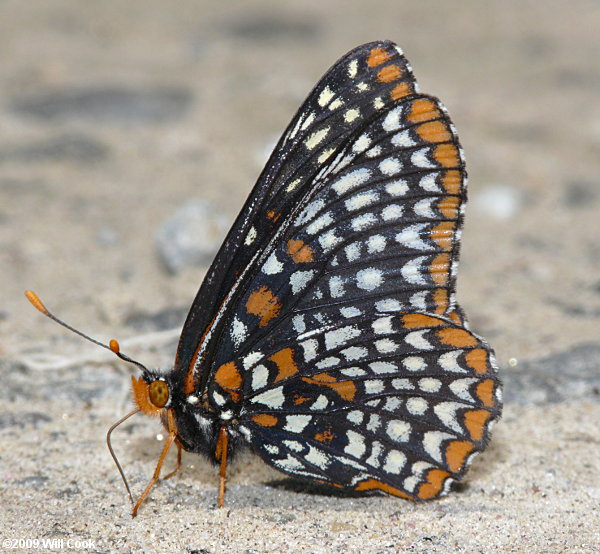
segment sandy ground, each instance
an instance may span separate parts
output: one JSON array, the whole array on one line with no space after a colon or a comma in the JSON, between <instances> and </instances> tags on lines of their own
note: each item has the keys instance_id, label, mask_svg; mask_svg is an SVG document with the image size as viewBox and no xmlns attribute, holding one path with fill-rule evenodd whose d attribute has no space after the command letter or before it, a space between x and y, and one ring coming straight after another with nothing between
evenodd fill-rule
<instances>
[{"instance_id":1,"label":"sandy ground","mask_svg":"<svg viewBox=\"0 0 600 554\"><path fill-rule=\"evenodd\" d=\"M102 552L600 552L600 217L600 33L600 8L595 1L540 2L518 0L446 2L222 2L90 2L6 0L0 4L0 365L2 372L0 428L0 536L3 546L23 551L77 548ZM166 271L155 250L155 233L179 207L195 197L213 202L221 215L231 221L252 186L271 147L312 85L339 56L358 44L379 38L391 38L403 47L424 90L442 97L458 127L470 169L470 198L462 250L459 297L475 328L495 346L506 386L507 403L490 448L477 460L461 490L438 502L414 505L394 498L338 496L288 480L249 455L232 466L226 510L216 510L217 472L200 458L187 454L181 475L156 487L135 521L130 518L127 497L104 444L105 429L129 409L129 369L42 318L23 300L23 289L33 287L62 318L104 340L117 336L130 354L151 365L170 366L180 326L206 267L188 267L176 274ZM151 474L161 446L158 424L139 417L116 432L115 447L138 495Z\"/></svg>"}]
</instances>

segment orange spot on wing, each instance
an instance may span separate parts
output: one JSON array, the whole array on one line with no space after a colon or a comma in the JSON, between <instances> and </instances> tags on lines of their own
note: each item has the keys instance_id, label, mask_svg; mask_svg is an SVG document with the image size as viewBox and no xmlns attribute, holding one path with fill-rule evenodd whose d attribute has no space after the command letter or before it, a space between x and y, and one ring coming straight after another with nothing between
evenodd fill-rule
<instances>
[{"instance_id":1,"label":"orange spot on wing","mask_svg":"<svg viewBox=\"0 0 600 554\"><path fill-rule=\"evenodd\" d=\"M263 327L267 325L271 319L276 318L282 308L278 298L265 285L251 294L250 295L246 304L247 312L251 314L256 315L260 318L259 326Z\"/></svg>"},{"instance_id":2,"label":"orange spot on wing","mask_svg":"<svg viewBox=\"0 0 600 554\"><path fill-rule=\"evenodd\" d=\"M240 389L242 385L242 378L238 368L234 362L229 362L220 366L215 373L214 379L232 398L233 402L238 402L241 398Z\"/></svg>"},{"instance_id":3,"label":"orange spot on wing","mask_svg":"<svg viewBox=\"0 0 600 554\"><path fill-rule=\"evenodd\" d=\"M150 402L149 395L149 387L142 377L137 378L132 375L132 393L134 402L137 406L144 414L152 416L157 416L161 415L162 409L157 407Z\"/></svg>"},{"instance_id":4,"label":"orange spot on wing","mask_svg":"<svg viewBox=\"0 0 600 554\"><path fill-rule=\"evenodd\" d=\"M460 161L458 149L455 144L439 144L435 149L433 155L435 159L441 166L448 167L456 167L460 165Z\"/></svg>"},{"instance_id":5,"label":"orange spot on wing","mask_svg":"<svg viewBox=\"0 0 600 554\"><path fill-rule=\"evenodd\" d=\"M392 100L396 100L404 97L412 93L412 88L408 82L401 82L394 87L390 92L390 96Z\"/></svg>"},{"instance_id":6,"label":"orange spot on wing","mask_svg":"<svg viewBox=\"0 0 600 554\"><path fill-rule=\"evenodd\" d=\"M232 389L236 390L240 388L242 383L242 377L234 361L221 365L215 372L214 380L224 389Z\"/></svg>"},{"instance_id":7,"label":"orange spot on wing","mask_svg":"<svg viewBox=\"0 0 600 554\"><path fill-rule=\"evenodd\" d=\"M456 347L469 347L477 345L478 343L477 339L470 333L464 329L448 327L437 331L438 337L443 344Z\"/></svg>"},{"instance_id":8,"label":"orange spot on wing","mask_svg":"<svg viewBox=\"0 0 600 554\"><path fill-rule=\"evenodd\" d=\"M293 358L293 351L290 347L279 351L268 358L278 366L278 373L274 381L276 383L299 372L298 368Z\"/></svg>"},{"instance_id":9,"label":"orange spot on wing","mask_svg":"<svg viewBox=\"0 0 600 554\"><path fill-rule=\"evenodd\" d=\"M463 325L463 321L461 315L456 311L454 311L449 314L448 313L448 318L452 320L454 322L459 325Z\"/></svg>"},{"instance_id":10,"label":"orange spot on wing","mask_svg":"<svg viewBox=\"0 0 600 554\"><path fill-rule=\"evenodd\" d=\"M452 136L447 126L441 121L437 120L427 122L420 125L415 129L422 139L428 142L435 143L450 141Z\"/></svg>"},{"instance_id":11,"label":"orange spot on wing","mask_svg":"<svg viewBox=\"0 0 600 554\"><path fill-rule=\"evenodd\" d=\"M469 432L471 438L475 441L480 441L483 437L483 433L487 422L491 415L487 410L480 409L478 410L471 410L464 413L464 423Z\"/></svg>"},{"instance_id":12,"label":"orange spot on wing","mask_svg":"<svg viewBox=\"0 0 600 554\"><path fill-rule=\"evenodd\" d=\"M356 394L356 384L352 381L336 381L336 378L326 373L321 373L310 378L308 377L303 378L304 382L321 386L327 386L333 389L342 399L349 401L353 400Z\"/></svg>"},{"instance_id":13,"label":"orange spot on wing","mask_svg":"<svg viewBox=\"0 0 600 554\"><path fill-rule=\"evenodd\" d=\"M354 488L359 491L370 490L380 490L388 494L407 499L415 499L405 492L397 488L382 482L373 478L370 478L365 480L358 483Z\"/></svg>"},{"instance_id":14,"label":"orange spot on wing","mask_svg":"<svg viewBox=\"0 0 600 554\"><path fill-rule=\"evenodd\" d=\"M482 375L488 373L489 363L488 357L488 353L485 349L481 348L476 348L468 352L465 356L465 360L468 366L474 370L478 374Z\"/></svg>"},{"instance_id":15,"label":"orange spot on wing","mask_svg":"<svg viewBox=\"0 0 600 554\"><path fill-rule=\"evenodd\" d=\"M458 473L462 468L466 457L474 450L474 446L471 442L465 441L451 441L445 449L446 461L450 469L454 473Z\"/></svg>"},{"instance_id":16,"label":"orange spot on wing","mask_svg":"<svg viewBox=\"0 0 600 554\"><path fill-rule=\"evenodd\" d=\"M447 289L442 288L438 288L433 291L433 300L436 306L434 312L437 314L441 315L445 313L448 307L448 293Z\"/></svg>"},{"instance_id":17,"label":"orange spot on wing","mask_svg":"<svg viewBox=\"0 0 600 554\"><path fill-rule=\"evenodd\" d=\"M281 214L272 210L268 210L266 216L274 222L278 222L277 221L281 216Z\"/></svg>"},{"instance_id":18,"label":"orange spot on wing","mask_svg":"<svg viewBox=\"0 0 600 554\"><path fill-rule=\"evenodd\" d=\"M304 263L313 262L314 252L307 244L300 240L289 240L287 244L287 252L292 258L295 263Z\"/></svg>"},{"instance_id":19,"label":"orange spot on wing","mask_svg":"<svg viewBox=\"0 0 600 554\"><path fill-rule=\"evenodd\" d=\"M460 197L456 196L443 196L440 200L437 205L437 209L448 219L452 220L456 220L458 218L460 202L461 202Z\"/></svg>"},{"instance_id":20,"label":"orange spot on wing","mask_svg":"<svg viewBox=\"0 0 600 554\"><path fill-rule=\"evenodd\" d=\"M326 429L326 430L320 433L315 434L314 438L318 441L325 443L330 443L334 438L335 437L331 430L332 429Z\"/></svg>"},{"instance_id":21,"label":"orange spot on wing","mask_svg":"<svg viewBox=\"0 0 600 554\"><path fill-rule=\"evenodd\" d=\"M492 408L494 405L494 398L495 384L492 379L486 379L477 385L476 389L476 393L479 398L482 402L485 407Z\"/></svg>"},{"instance_id":22,"label":"orange spot on wing","mask_svg":"<svg viewBox=\"0 0 600 554\"><path fill-rule=\"evenodd\" d=\"M311 398L302 396L300 394L296 394L295 396L294 394L294 400L293 400L295 405L300 405L305 403L312 399Z\"/></svg>"},{"instance_id":23,"label":"orange spot on wing","mask_svg":"<svg viewBox=\"0 0 600 554\"><path fill-rule=\"evenodd\" d=\"M368 57L367 62L368 67L376 67L382 64L391 58L392 54L383 48L379 47L371 50Z\"/></svg>"},{"instance_id":24,"label":"orange spot on wing","mask_svg":"<svg viewBox=\"0 0 600 554\"><path fill-rule=\"evenodd\" d=\"M441 115L440 111L432 100L425 98L419 98L414 101L412 105L411 110L407 118L411 123L419 123L439 118Z\"/></svg>"},{"instance_id":25,"label":"orange spot on wing","mask_svg":"<svg viewBox=\"0 0 600 554\"><path fill-rule=\"evenodd\" d=\"M461 186L462 182L462 178L460 170L447 170L442 178L442 184L444 188L449 194L456 195L459 193Z\"/></svg>"},{"instance_id":26,"label":"orange spot on wing","mask_svg":"<svg viewBox=\"0 0 600 554\"><path fill-rule=\"evenodd\" d=\"M257 424L263 427L271 427L275 426L278 422L278 418L272 415L268 414L260 414L252 416L252 420Z\"/></svg>"},{"instance_id":27,"label":"orange spot on wing","mask_svg":"<svg viewBox=\"0 0 600 554\"><path fill-rule=\"evenodd\" d=\"M431 263L429 269L433 282L438 286L445 286L448 281L450 265L450 259L449 254L445 253L437 255Z\"/></svg>"},{"instance_id":28,"label":"orange spot on wing","mask_svg":"<svg viewBox=\"0 0 600 554\"><path fill-rule=\"evenodd\" d=\"M403 327L408 329L417 328L426 328L440 326L445 325L444 322L437 318L426 315L416 313L407 314L402 317Z\"/></svg>"},{"instance_id":29,"label":"orange spot on wing","mask_svg":"<svg viewBox=\"0 0 600 554\"><path fill-rule=\"evenodd\" d=\"M452 221L444 221L433 227L430 233L430 239L446 252L451 252L456 224Z\"/></svg>"},{"instance_id":30,"label":"orange spot on wing","mask_svg":"<svg viewBox=\"0 0 600 554\"><path fill-rule=\"evenodd\" d=\"M444 482L451 475L447 472L440 469L430 469L427 474L426 481L420 485L417 495L419 499L430 499L436 497L442 491Z\"/></svg>"},{"instance_id":31,"label":"orange spot on wing","mask_svg":"<svg viewBox=\"0 0 600 554\"><path fill-rule=\"evenodd\" d=\"M402 67L395 65L389 65L380 70L377 77L380 82L387 83L392 82L398 79L402 76Z\"/></svg>"}]
</instances>

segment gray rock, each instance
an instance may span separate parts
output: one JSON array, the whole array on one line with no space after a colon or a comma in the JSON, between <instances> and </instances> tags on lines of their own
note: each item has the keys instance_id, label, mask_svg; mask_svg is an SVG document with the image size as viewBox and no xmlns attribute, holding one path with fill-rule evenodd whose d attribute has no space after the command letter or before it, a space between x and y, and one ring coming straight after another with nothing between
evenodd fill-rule
<instances>
[{"instance_id":1,"label":"gray rock","mask_svg":"<svg viewBox=\"0 0 600 554\"><path fill-rule=\"evenodd\" d=\"M502 377L504 382L504 398L507 403L514 403L522 405L555 403L582 398L593 399L600 402L600 344L587 344L575 347L565 352L534 361L523 362L510 371L505 371Z\"/></svg>"},{"instance_id":2,"label":"gray rock","mask_svg":"<svg viewBox=\"0 0 600 554\"><path fill-rule=\"evenodd\" d=\"M61 161L83 163L90 163L102 161L108 157L109 149L104 143L94 138L80 134L67 134L13 147L0 151L0 161L30 162Z\"/></svg>"},{"instance_id":3,"label":"gray rock","mask_svg":"<svg viewBox=\"0 0 600 554\"><path fill-rule=\"evenodd\" d=\"M229 226L230 222L211 202L199 199L193 199L188 201L177 210L157 231L155 240L157 252L162 262L169 272L177 273L186 267L199 266L208 266L212 261L222 241Z\"/></svg>"},{"instance_id":4,"label":"gray rock","mask_svg":"<svg viewBox=\"0 0 600 554\"><path fill-rule=\"evenodd\" d=\"M92 88L68 89L46 92L12 101L12 109L18 113L45 120L58 120L70 118L78 118L103 123L162 123L177 119L184 115L193 101L193 94L185 89L173 87L156 87L152 89L136 90L117 86Z\"/></svg>"}]
</instances>

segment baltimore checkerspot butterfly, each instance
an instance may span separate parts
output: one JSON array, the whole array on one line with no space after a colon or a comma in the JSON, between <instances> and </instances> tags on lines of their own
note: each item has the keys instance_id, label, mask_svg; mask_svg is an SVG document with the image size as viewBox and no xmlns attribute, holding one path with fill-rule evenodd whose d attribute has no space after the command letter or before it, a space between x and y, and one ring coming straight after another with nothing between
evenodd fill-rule
<instances>
[{"instance_id":1,"label":"baltimore checkerspot butterfly","mask_svg":"<svg viewBox=\"0 0 600 554\"><path fill-rule=\"evenodd\" d=\"M158 478L169 447L176 444L181 464L181 450L205 454L220 467L219 506L224 504L226 465L240 446L248 446L272 467L295 477L357 491L377 490L408 499L432 499L447 492L452 481L463 477L474 455L482 451L501 412L500 384L491 347L468 329L465 315L455 301L455 280L466 192L465 162L456 131L444 107L436 98L420 92L411 68L400 49L389 41L378 41L358 47L339 60L315 86L281 138L204 279L183 328L173 369L162 373L139 366L143 374L133 380L134 411L160 417L168 433L154 476L133 509L133 516ZM26 295L39 310L57 320L30 290ZM127 361L115 340L105 346Z\"/></svg>"}]
</instances>

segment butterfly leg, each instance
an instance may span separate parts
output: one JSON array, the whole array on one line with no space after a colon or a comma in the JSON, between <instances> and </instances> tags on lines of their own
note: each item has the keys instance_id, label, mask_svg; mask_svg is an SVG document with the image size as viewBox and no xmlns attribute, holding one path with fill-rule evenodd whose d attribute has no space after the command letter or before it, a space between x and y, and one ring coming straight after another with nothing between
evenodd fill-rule
<instances>
[{"instance_id":1,"label":"butterfly leg","mask_svg":"<svg viewBox=\"0 0 600 554\"><path fill-rule=\"evenodd\" d=\"M177 457L177 461L175 469L164 477L163 476L163 480L169 479L170 478L176 474L180 470L182 463L182 449L181 445L177 442L176 443L178 450Z\"/></svg>"},{"instance_id":2,"label":"butterfly leg","mask_svg":"<svg viewBox=\"0 0 600 554\"><path fill-rule=\"evenodd\" d=\"M169 434L166 440L152 478L143 493L139 498L132 511L132 517L136 517L139 508L149 494L151 489L159 478L161 469L168 452L176 438L176 428L171 410L168 410L168 420Z\"/></svg>"},{"instance_id":3,"label":"butterfly leg","mask_svg":"<svg viewBox=\"0 0 600 554\"><path fill-rule=\"evenodd\" d=\"M224 499L226 487L226 470L228 446L228 432L226 427L222 426L220 429L215 452L216 458L220 460L220 479L219 492L218 507L220 508L224 507Z\"/></svg>"}]
</instances>

